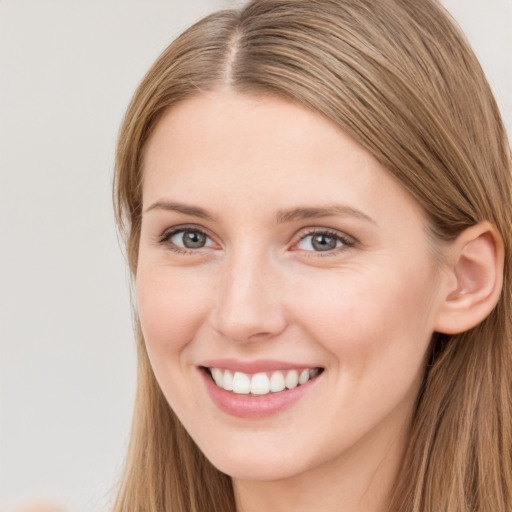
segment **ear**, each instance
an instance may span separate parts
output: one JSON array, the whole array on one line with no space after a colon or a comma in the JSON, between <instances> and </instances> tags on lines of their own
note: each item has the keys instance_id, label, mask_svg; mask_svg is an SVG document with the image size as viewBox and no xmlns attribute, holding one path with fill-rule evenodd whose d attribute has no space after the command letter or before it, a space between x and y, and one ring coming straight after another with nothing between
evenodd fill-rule
<instances>
[{"instance_id":1,"label":"ear","mask_svg":"<svg viewBox=\"0 0 512 512\"><path fill-rule=\"evenodd\" d=\"M441 287L442 301L436 319L435 330L440 333L451 334L457 334L468 330L477 325L488 316L498 301L501 291L503 282L504 250L502 238L494 226L488 222L484 222L466 229L452 242L446 258L446 268L442 279L443 283Z\"/></svg>"}]
</instances>

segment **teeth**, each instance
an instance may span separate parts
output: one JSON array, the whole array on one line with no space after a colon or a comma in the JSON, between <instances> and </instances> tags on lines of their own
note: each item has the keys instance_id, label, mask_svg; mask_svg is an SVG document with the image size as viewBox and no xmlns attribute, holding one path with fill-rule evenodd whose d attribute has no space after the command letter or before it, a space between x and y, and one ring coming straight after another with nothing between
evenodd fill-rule
<instances>
[{"instance_id":1,"label":"teeth","mask_svg":"<svg viewBox=\"0 0 512 512\"><path fill-rule=\"evenodd\" d=\"M310 370L309 371L309 378L311 379L317 376L320 372L320 368L315 368Z\"/></svg>"},{"instance_id":2,"label":"teeth","mask_svg":"<svg viewBox=\"0 0 512 512\"><path fill-rule=\"evenodd\" d=\"M228 370L227 369L224 373L222 386L218 386L226 390L231 391L233 390L233 377L232 373Z\"/></svg>"},{"instance_id":3,"label":"teeth","mask_svg":"<svg viewBox=\"0 0 512 512\"><path fill-rule=\"evenodd\" d=\"M303 369L299 371L295 369L286 371L262 372L251 375L240 372L235 372L234 375L231 371L218 368L210 368L210 373L216 385L228 391L232 391L237 394L265 395L271 392L279 392L288 389L292 389L307 382L320 373L320 368Z\"/></svg>"},{"instance_id":4,"label":"teeth","mask_svg":"<svg viewBox=\"0 0 512 512\"><path fill-rule=\"evenodd\" d=\"M310 377L309 370L305 369L304 371L303 369L298 378L298 382L299 384L303 384L308 381Z\"/></svg>"},{"instance_id":5,"label":"teeth","mask_svg":"<svg viewBox=\"0 0 512 512\"><path fill-rule=\"evenodd\" d=\"M212 368L211 370L212 376L215 382L219 387L223 387L224 377L224 373L223 371L217 368Z\"/></svg>"},{"instance_id":6,"label":"teeth","mask_svg":"<svg viewBox=\"0 0 512 512\"><path fill-rule=\"evenodd\" d=\"M273 372L273 373L270 379L270 391L274 392L278 392L284 390L285 388L285 380L283 375L282 372Z\"/></svg>"},{"instance_id":7,"label":"teeth","mask_svg":"<svg viewBox=\"0 0 512 512\"><path fill-rule=\"evenodd\" d=\"M285 384L288 389L292 389L296 387L297 387L299 378L298 371L296 370L289 370L285 378Z\"/></svg>"},{"instance_id":8,"label":"teeth","mask_svg":"<svg viewBox=\"0 0 512 512\"><path fill-rule=\"evenodd\" d=\"M233 392L239 394L249 394L251 391L251 381L250 377L246 374L239 372L235 372L232 384Z\"/></svg>"},{"instance_id":9,"label":"teeth","mask_svg":"<svg viewBox=\"0 0 512 512\"><path fill-rule=\"evenodd\" d=\"M270 381L268 377L265 373L259 373L252 376L251 381L251 393L257 395L264 395L270 393Z\"/></svg>"}]
</instances>

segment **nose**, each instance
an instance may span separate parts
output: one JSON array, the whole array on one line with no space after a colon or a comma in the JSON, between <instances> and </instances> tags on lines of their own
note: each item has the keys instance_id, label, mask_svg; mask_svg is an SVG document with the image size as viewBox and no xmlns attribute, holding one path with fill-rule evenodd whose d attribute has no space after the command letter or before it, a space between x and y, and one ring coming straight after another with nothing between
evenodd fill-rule
<instances>
[{"instance_id":1,"label":"nose","mask_svg":"<svg viewBox=\"0 0 512 512\"><path fill-rule=\"evenodd\" d=\"M273 338L280 334L286 327L286 317L284 309L284 305L280 299L282 292L279 273L264 256L259 257L252 255L240 255L227 262L219 275L218 288L215 307L212 316L212 322L215 329L225 337L233 341L246 343Z\"/></svg>"}]
</instances>

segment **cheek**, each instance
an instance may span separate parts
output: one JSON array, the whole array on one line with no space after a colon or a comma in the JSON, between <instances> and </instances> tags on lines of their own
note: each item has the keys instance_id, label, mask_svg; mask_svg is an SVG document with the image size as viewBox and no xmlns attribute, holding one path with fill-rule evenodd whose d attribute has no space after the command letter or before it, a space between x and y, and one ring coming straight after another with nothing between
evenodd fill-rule
<instances>
[{"instance_id":1,"label":"cheek","mask_svg":"<svg viewBox=\"0 0 512 512\"><path fill-rule=\"evenodd\" d=\"M391 272L388 277L368 272L364 276L344 275L324 282L323 293L315 293L307 300L305 290L296 296L302 296L302 302L295 302L300 309L303 329L330 354L328 377L332 385L330 403L333 409L332 417L341 439L350 439L363 429L371 429L394 411L401 417L406 417L411 411L423 378L426 354L431 336L431 323L429 319L430 304L425 292L428 288L428 276L419 277L408 274L408 281L393 278ZM346 419L350 410L350 420Z\"/></svg>"},{"instance_id":2,"label":"cheek","mask_svg":"<svg viewBox=\"0 0 512 512\"><path fill-rule=\"evenodd\" d=\"M152 352L179 351L190 342L194 333L204 318L207 305L210 301L211 289L200 276L170 268L146 267L140 266L137 276L137 297L141 324L148 349Z\"/></svg>"},{"instance_id":3,"label":"cheek","mask_svg":"<svg viewBox=\"0 0 512 512\"><path fill-rule=\"evenodd\" d=\"M192 274L164 266L148 265L139 267L137 275L137 296L140 320L149 359L156 378L169 404L180 418L185 417L190 408L197 410L197 397L188 383L190 375L184 378L191 369L189 348L194 336L204 319L210 295L208 291L212 287L201 285L202 279L195 279Z\"/></svg>"},{"instance_id":4,"label":"cheek","mask_svg":"<svg viewBox=\"0 0 512 512\"><path fill-rule=\"evenodd\" d=\"M433 330L432 299L434 276L429 272L407 271L401 267L389 267L386 275L379 271L354 272L340 273L320 281L316 279L315 288L310 287L312 283L303 282L300 290L295 290L296 317L302 318L303 327L335 357L349 374L355 378L376 365L380 368L387 366L396 369L402 365L421 365Z\"/></svg>"}]
</instances>

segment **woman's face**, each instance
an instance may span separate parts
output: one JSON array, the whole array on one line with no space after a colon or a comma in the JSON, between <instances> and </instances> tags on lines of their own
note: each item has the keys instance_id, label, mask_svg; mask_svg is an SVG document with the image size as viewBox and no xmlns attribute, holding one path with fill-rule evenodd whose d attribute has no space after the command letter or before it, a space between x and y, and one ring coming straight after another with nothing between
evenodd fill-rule
<instances>
[{"instance_id":1,"label":"woman's face","mask_svg":"<svg viewBox=\"0 0 512 512\"><path fill-rule=\"evenodd\" d=\"M367 151L321 116L286 100L221 91L199 95L172 108L160 121L146 148L143 191L143 216L137 272L137 289L142 327L153 370L167 400L195 442L216 467L235 478L270 480L346 466L356 460L370 468L397 454L424 374L425 360L441 299L439 276L425 230L425 217L414 200Z\"/></svg>"}]
</instances>

